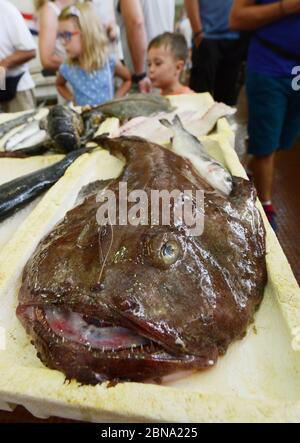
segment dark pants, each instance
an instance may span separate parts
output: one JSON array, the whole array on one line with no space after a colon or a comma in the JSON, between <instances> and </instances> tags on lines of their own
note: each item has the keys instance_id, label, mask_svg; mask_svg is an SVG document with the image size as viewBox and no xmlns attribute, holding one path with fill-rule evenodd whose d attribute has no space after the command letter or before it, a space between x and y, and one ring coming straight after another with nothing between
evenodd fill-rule
<instances>
[{"instance_id":1,"label":"dark pants","mask_svg":"<svg viewBox=\"0 0 300 443\"><path fill-rule=\"evenodd\" d=\"M196 92L210 92L216 101L225 103L229 105L234 105L236 104L240 88L240 78L242 70L243 52L242 43L238 40L216 40L204 39L198 48L193 47L192 62L192 67L190 81L190 87Z\"/></svg>"}]
</instances>

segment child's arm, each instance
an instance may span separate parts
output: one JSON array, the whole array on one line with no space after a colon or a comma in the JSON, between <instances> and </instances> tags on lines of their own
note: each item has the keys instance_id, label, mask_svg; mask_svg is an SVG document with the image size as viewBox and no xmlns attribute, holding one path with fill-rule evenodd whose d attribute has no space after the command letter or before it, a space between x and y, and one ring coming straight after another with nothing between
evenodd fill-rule
<instances>
[{"instance_id":1,"label":"child's arm","mask_svg":"<svg viewBox=\"0 0 300 443\"><path fill-rule=\"evenodd\" d=\"M74 101L74 97L71 91L70 90L66 85L67 82L65 78L59 73L57 74L56 83L56 87L59 94L68 101Z\"/></svg>"},{"instance_id":2,"label":"child's arm","mask_svg":"<svg viewBox=\"0 0 300 443\"><path fill-rule=\"evenodd\" d=\"M131 81L131 74L128 68L125 66L119 61L117 61L115 68L115 75L123 80L123 82L116 92L115 96L117 97L121 97L125 95L130 90L132 82Z\"/></svg>"}]
</instances>

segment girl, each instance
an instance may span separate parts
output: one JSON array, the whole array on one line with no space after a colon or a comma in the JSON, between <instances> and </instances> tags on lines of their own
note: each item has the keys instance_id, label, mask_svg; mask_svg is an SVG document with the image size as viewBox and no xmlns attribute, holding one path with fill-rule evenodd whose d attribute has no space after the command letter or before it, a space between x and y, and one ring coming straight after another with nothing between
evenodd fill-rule
<instances>
[{"instance_id":1,"label":"girl","mask_svg":"<svg viewBox=\"0 0 300 443\"><path fill-rule=\"evenodd\" d=\"M66 57L65 51L61 43L57 38L58 24L58 17L62 9L72 4L74 0L34 0L35 8L37 13L39 33L39 48L40 60L45 73L51 73L55 75L55 73L58 69L61 63L63 63Z\"/></svg>"},{"instance_id":2,"label":"girl","mask_svg":"<svg viewBox=\"0 0 300 443\"><path fill-rule=\"evenodd\" d=\"M80 106L89 105L97 105L112 99L114 95L114 84L113 79L114 73L124 81L116 92L116 96L120 97L126 94L129 90L131 86L131 76L129 71L121 62L116 60L108 55L108 41L104 31L100 28L99 20L91 3L84 3L68 7L63 10L59 17L59 36L66 50L68 57L68 62L61 65L58 73L56 84L59 93L67 100L75 102L75 104ZM72 92L66 85L67 82L72 86Z\"/></svg>"}]
</instances>

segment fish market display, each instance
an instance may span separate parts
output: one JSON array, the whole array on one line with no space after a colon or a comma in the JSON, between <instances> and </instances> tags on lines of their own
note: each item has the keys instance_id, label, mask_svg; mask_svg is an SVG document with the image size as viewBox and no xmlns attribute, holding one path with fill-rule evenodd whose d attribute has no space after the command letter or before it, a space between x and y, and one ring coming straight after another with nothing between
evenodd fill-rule
<instances>
[{"instance_id":1,"label":"fish market display","mask_svg":"<svg viewBox=\"0 0 300 443\"><path fill-rule=\"evenodd\" d=\"M97 141L115 155L121 154L127 159L122 175L117 179L104 183L96 183L93 190L86 189L84 201L77 203L41 242L25 266L17 311L18 317L33 341L42 362L50 368L60 370L69 378L74 378L83 383L96 384L104 380L141 380L160 377L178 370L211 368L233 341L243 337L262 299L267 278L265 259L265 230L259 213L255 206L256 194L252 182L232 176L232 189L229 195L221 194L199 175L188 160L169 150L136 137L110 139L101 137ZM97 191L113 191L118 207L121 197L119 182L126 182L129 191L144 190L149 197L152 190L200 190L204 192L204 230L202 234L191 236L184 220L180 222L173 216L169 225L153 224L98 224L96 215L100 205L96 200Z\"/></svg>"},{"instance_id":2,"label":"fish market display","mask_svg":"<svg viewBox=\"0 0 300 443\"><path fill-rule=\"evenodd\" d=\"M203 115L202 113L195 110L189 110L177 111L170 113L163 112L151 117L137 117L124 124L116 135L131 136L139 136L147 139L153 142L158 143L167 141L172 135L172 131L161 125L159 120L164 119L173 120L174 116L177 114L180 118L185 128L194 136L199 137L208 134L215 126L218 120L223 117L229 116L235 113L235 109L230 107L223 103L214 103L208 111Z\"/></svg>"},{"instance_id":3,"label":"fish market display","mask_svg":"<svg viewBox=\"0 0 300 443\"><path fill-rule=\"evenodd\" d=\"M0 222L13 214L46 190L48 189L62 177L64 173L74 160L87 151L84 148L70 153L60 161L52 165L24 176L19 177L13 180L0 185Z\"/></svg>"},{"instance_id":4,"label":"fish market display","mask_svg":"<svg viewBox=\"0 0 300 443\"><path fill-rule=\"evenodd\" d=\"M174 136L172 139L172 150L179 155L190 160L202 178L204 179L215 189L228 196L232 190L232 178L228 171L218 162L209 156L201 142L194 136L185 130L178 116L175 116L172 125L167 119L161 119L160 121L163 125L171 130Z\"/></svg>"},{"instance_id":5,"label":"fish market display","mask_svg":"<svg viewBox=\"0 0 300 443\"><path fill-rule=\"evenodd\" d=\"M90 107L84 107L81 112L75 110L69 107L61 105L56 105L51 107L46 119L39 121L32 118L37 112L30 113L8 122L0 125L0 138L6 134L12 129L17 128L19 125L30 122L6 140L4 147L6 152L0 154L1 157L22 157L32 155L38 155L46 152L50 150L54 152L68 152L80 148L92 139L100 124L108 117L116 117L123 121L139 116L148 116L162 111L169 112L173 110L169 100L158 95L152 94L133 94L121 99L117 99L98 106ZM14 151L14 155L10 154Z\"/></svg>"}]
</instances>

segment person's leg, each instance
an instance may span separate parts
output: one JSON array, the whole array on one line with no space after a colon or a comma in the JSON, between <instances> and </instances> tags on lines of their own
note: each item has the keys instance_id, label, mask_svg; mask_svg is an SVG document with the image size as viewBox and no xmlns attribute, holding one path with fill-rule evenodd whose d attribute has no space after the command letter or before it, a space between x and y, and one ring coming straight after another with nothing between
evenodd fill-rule
<instances>
[{"instance_id":1,"label":"person's leg","mask_svg":"<svg viewBox=\"0 0 300 443\"><path fill-rule=\"evenodd\" d=\"M272 192L274 172L274 167L275 153L263 156L253 156L250 161L248 165L249 169L251 170L259 198L263 204L267 204L272 201Z\"/></svg>"},{"instance_id":2,"label":"person's leg","mask_svg":"<svg viewBox=\"0 0 300 443\"><path fill-rule=\"evenodd\" d=\"M249 168L253 174L253 178L257 188L258 196L262 202L266 213L271 224L275 229L275 213L272 206L272 191L274 171L274 162L275 152L279 149L283 130L288 101L286 91L279 78L248 72L246 83L249 107L249 144L248 151L253 157L249 165Z\"/></svg>"},{"instance_id":3,"label":"person's leg","mask_svg":"<svg viewBox=\"0 0 300 443\"><path fill-rule=\"evenodd\" d=\"M282 82L284 82L286 87L286 92L288 99L287 109L286 111L283 129L281 137L281 143L280 145L281 149L289 149L295 146L297 140L300 136L300 90L296 91L292 89L291 84L292 80L289 76L285 79L282 79Z\"/></svg>"},{"instance_id":4,"label":"person's leg","mask_svg":"<svg viewBox=\"0 0 300 443\"><path fill-rule=\"evenodd\" d=\"M219 43L219 50L222 57L218 66L216 74L214 97L217 102L223 102L230 106L235 106L237 102L239 92L241 87L240 80L242 73L242 61L240 53L240 46L239 40L221 40Z\"/></svg>"},{"instance_id":5,"label":"person's leg","mask_svg":"<svg viewBox=\"0 0 300 443\"><path fill-rule=\"evenodd\" d=\"M217 43L215 40L210 40L204 39L201 44L199 48L193 48L192 55L192 64L189 87L196 92L209 92L213 95L215 84L215 80L217 67L219 62L219 57Z\"/></svg>"}]
</instances>

